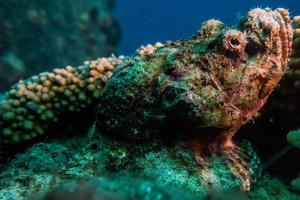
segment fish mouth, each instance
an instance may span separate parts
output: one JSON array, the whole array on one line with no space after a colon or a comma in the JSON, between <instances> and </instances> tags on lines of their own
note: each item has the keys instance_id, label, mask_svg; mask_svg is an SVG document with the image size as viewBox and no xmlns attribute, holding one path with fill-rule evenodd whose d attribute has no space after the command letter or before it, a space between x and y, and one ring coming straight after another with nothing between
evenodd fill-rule
<instances>
[{"instance_id":1,"label":"fish mouth","mask_svg":"<svg viewBox=\"0 0 300 200\"><path fill-rule=\"evenodd\" d=\"M263 79L261 89L259 95L259 99L265 99L272 92L274 88L288 69L288 64L291 54L293 38L293 34L290 16L287 10L282 8L278 8L273 11L269 9L266 9L267 14L273 18L274 22L270 21L261 21L266 24L270 31L269 38L265 41L265 45L269 47L270 55L270 59L273 63L272 67L270 68L267 76ZM266 20L266 18L262 20Z\"/></svg>"},{"instance_id":2,"label":"fish mouth","mask_svg":"<svg viewBox=\"0 0 300 200\"><path fill-rule=\"evenodd\" d=\"M266 102L267 99L278 83L288 68L288 63L291 53L293 34L290 17L288 11L281 8L275 10L258 8L250 11L242 20L239 27L247 40L245 52L248 54L249 58L243 65L244 70L238 85L234 92L230 101L229 102L235 106L226 108L230 114L225 114L224 120L219 124L226 124L233 125L234 123L238 124L242 124L246 121L253 118ZM227 117L231 115L233 117Z\"/></svg>"},{"instance_id":3,"label":"fish mouth","mask_svg":"<svg viewBox=\"0 0 300 200\"><path fill-rule=\"evenodd\" d=\"M293 34L290 16L288 11L282 8L280 8L273 10L269 8L263 9L257 8L250 11L247 15L241 26L244 33L248 39L248 47L258 48L256 49L258 50L253 52L261 51L265 52L269 56L273 56L274 62L280 62L275 64L280 64L282 68L280 71L284 72L287 68L288 63L291 53L291 49L293 37Z\"/></svg>"},{"instance_id":4,"label":"fish mouth","mask_svg":"<svg viewBox=\"0 0 300 200\"><path fill-rule=\"evenodd\" d=\"M249 63L245 65L251 65L253 61L257 64L257 71L254 71L255 75L250 72L244 76L248 77L253 76L262 81L256 86L262 89L259 93L259 99L263 99L268 96L272 91L288 68L288 64L290 57L293 38L293 34L290 16L288 11L282 8L272 10L268 8L264 9L257 8L250 11L241 25L241 28L248 39L248 43L247 45L255 59L249 59Z\"/></svg>"},{"instance_id":5,"label":"fish mouth","mask_svg":"<svg viewBox=\"0 0 300 200\"><path fill-rule=\"evenodd\" d=\"M286 70L288 65L289 59L291 55L293 38L293 33L290 16L289 17L289 13L286 9L280 8L279 8L274 11L273 12L274 19L275 19L280 26L280 29L278 33L278 38L281 43L282 44L277 46L281 47L281 51L279 49L279 53L281 52L281 60L283 68L283 70Z\"/></svg>"}]
</instances>

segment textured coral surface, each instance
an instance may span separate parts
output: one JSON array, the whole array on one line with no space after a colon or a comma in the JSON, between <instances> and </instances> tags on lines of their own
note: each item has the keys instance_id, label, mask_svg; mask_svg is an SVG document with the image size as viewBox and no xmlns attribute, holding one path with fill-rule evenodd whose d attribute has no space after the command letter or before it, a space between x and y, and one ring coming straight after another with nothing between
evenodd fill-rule
<instances>
[{"instance_id":1,"label":"textured coral surface","mask_svg":"<svg viewBox=\"0 0 300 200\"><path fill-rule=\"evenodd\" d=\"M45 129L64 117L68 117L72 112L88 111L95 112L97 103L101 96L103 88L114 70L115 66L122 63L122 57L111 57L109 58L101 58L97 60L85 62L85 64L77 68L73 68L72 66L68 66L64 69L56 69L50 73L42 73L27 80L21 81L5 94L1 103L0 111L2 118L0 122L0 127L6 127L2 129L2 136L7 138L0 141L2 148L11 142L16 143L23 141L29 140L43 134Z\"/></svg>"},{"instance_id":2,"label":"textured coral surface","mask_svg":"<svg viewBox=\"0 0 300 200\"><path fill-rule=\"evenodd\" d=\"M287 136L287 140L294 146L299 149L300 149L300 130L294 130L296 131L291 131ZM297 191L300 192L300 175L299 173L299 177L293 180L291 183L292 188Z\"/></svg>"}]
</instances>

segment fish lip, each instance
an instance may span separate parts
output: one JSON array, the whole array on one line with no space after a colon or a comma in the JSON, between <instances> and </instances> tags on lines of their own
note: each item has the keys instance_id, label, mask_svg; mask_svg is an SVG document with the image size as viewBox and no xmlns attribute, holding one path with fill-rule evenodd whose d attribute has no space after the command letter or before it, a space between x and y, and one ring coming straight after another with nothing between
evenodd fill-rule
<instances>
[{"instance_id":1,"label":"fish lip","mask_svg":"<svg viewBox=\"0 0 300 200\"><path fill-rule=\"evenodd\" d=\"M247 37L251 37L255 39L260 43L264 45L264 47L268 49L272 52L276 52L277 51L281 53L281 47L283 51L282 54L285 62L291 53L291 48L293 36L291 21L289 13L286 9L280 8L273 10L269 8L261 9L257 8L252 10L247 14L246 19L242 25L241 23L241 27ZM279 40L282 43L279 47ZM274 48L274 45L278 45Z\"/></svg>"},{"instance_id":2,"label":"fish lip","mask_svg":"<svg viewBox=\"0 0 300 200\"><path fill-rule=\"evenodd\" d=\"M245 22L241 26L241 27L248 39L248 43L247 48L249 44L250 46L249 38L256 42L252 44L257 44L257 48L263 50L267 53L266 56L271 57L278 73L277 76L280 76L285 73L288 68L288 63L291 55L293 38L293 33L291 19L287 10L282 8L278 8L272 11L270 8L263 9L257 8L252 10L247 14Z\"/></svg>"},{"instance_id":3,"label":"fish lip","mask_svg":"<svg viewBox=\"0 0 300 200\"><path fill-rule=\"evenodd\" d=\"M284 52L283 50L283 63L282 61L283 67L284 65L286 70L287 68L288 62L291 55L292 46L293 38L293 32L291 19L289 14L288 10L282 8L278 8L273 12L280 16L280 17L276 18L278 17L274 16L274 19L279 23L280 27L280 32L279 32L283 48Z\"/></svg>"},{"instance_id":4,"label":"fish lip","mask_svg":"<svg viewBox=\"0 0 300 200\"><path fill-rule=\"evenodd\" d=\"M270 35L268 39L264 41L266 45L270 50L270 56L273 56L273 69L270 69L269 74L261 83L261 88L265 90L260 95L260 100L264 99L269 96L273 89L272 85L276 85L280 79L283 74L285 73L288 68L288 64L291 54L293 35L291 20L289 13L286 9L278 8L274 10L268 9L266 10L266 14L273 18L276 28L271 27L271 31ZM271 23L266 26L272 25ZM272 79L269 77L273 77ZM267 23L269 22L264 22Z\"/></svg>"}]
</instances>

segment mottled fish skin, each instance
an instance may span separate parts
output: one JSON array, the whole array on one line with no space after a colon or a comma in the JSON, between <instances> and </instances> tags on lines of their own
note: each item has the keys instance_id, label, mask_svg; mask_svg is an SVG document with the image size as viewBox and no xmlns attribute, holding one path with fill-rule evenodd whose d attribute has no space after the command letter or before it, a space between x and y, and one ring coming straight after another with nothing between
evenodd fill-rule
<instances>
[{"instance_id":1,"label":"mottled fish skin","mask_svg":"<svg viewBox=\"0 0 300 200\"><path fill-rule=\"evenodd\" d=\"M131 63L125 65L114 73L104 90L103 96L100 101L100 108L98 112L98 129L108 135L123 139L145 141L152 137L161 137L160 132L162 128L181 130L186 133L190 127L201 129L206 128L215 129L215 133L210 141L205 140L208 146L218 149L222 147L228 147L232 146L231 138L242 125L253 119L264 104L282 76L286 72L291 51L292 37L292 29L288 12L283 9L272 10L268 9L253 9L245 16L241 20L237 26L230 27L217 20L210 20L204 23L193 39L170 42L164 46L157 49L152 46L147 46L139 50L140 55L133 58ZM204 135L205 131L199 131L198 136Z\"/></svg>"},{"instance_id":2,"label":"mottled fish skin","mask_svg":"<svg viewBox=\"0 0 300 200\"><path fill-rule=\"evenodd\" d=\"M228 149L221 151L208 154L198 153L196 149L203 144L198 142L193 144L189 143L189 146L185 149L190 149L193 156L194 156L196 164L199 166L199 172L198 176L201 177L201 186L207 185L213 190L224 190L226 184L231 183L238 182L234 187L243 191L250 191L252 184L256 182L261 176L262 169L262 165L258 155L255 151L252 146L248 141L243 140L241 141L235 141L235 145L234 148Z\"/></svg>"},{"instance_id":3,"label":"mottled fish skin","mask_svg":"<svg viewBox=\"0 0 300 200\"><path fill-rule=\"evenodd\" d=\"M161 135L163 129L169 129L178 130L180 137L186 137L191 128L199 129L196 140L191 140L186 143L191 145L196 157L203 157L203 151L208 149L209 152L226 152L229 164L243 181L243 187L249 190L249 168L245 167L243 159L236 151L239 147L235 146L231 140L235 132L244 124L255 117L286 70L291 51L292 37L292 29L288 11L281 9L274 10L257 8L252 10L234 27L230 27L217 20L210 20L204 23L193 38L162 44L148 45L137 50L136 54L130 57L119 57L103 58L86 64L78 68L68 67L39 75L18 83L9 91L3 95L0 105L0 114L2 118L0 122L0 151L5 156L5 149L12 148L21 142L32 140L40 135L45 135L45 130L62 119L69 116L73 113L89 110L94 113L98 106L98 114L96 124L99 131L112 138L133 141L138 141L142 144L154 138L173 138L168 135ZM205 134L204 128L211 128L215 130L213 134Z\"/></svg>"},{"instance_id":4,"label":"mottled fish skin","mask_svg":"<svg viewBox=\"0 0 300 200\"><path fill-rule=\"evenodd\" d=\"M269 96L287 69L291 52L292 34L291 22L287 11L283 9L272 10L268 9L254 9L241 19L238 25L234 27L229 27L216 20L210 20L205 22L193 39L170 42L158 49L152 46L146 46L139 50L140 56L136 57L129 63L115 72L106 86L101 100L96 124L99 131L116 139L135 141L139 143L145 142L155 138L166 138L169 142L179 137L187 139L186 144L193 152L196 160L202 168L207 153L211 155L217 153L225 160L230 171L241 180L241 188L246 191L250 189L254 167L259 168L259 160L249 150L249 155L244 154L244 147L234 144L232 137L241 126L256 117ZM190 128L195 128L197 132L192 140L188 135ZM166 133L172 128L172 135ZM210 174L210 170L205 174Z\"/></svg>"}]
</instances>

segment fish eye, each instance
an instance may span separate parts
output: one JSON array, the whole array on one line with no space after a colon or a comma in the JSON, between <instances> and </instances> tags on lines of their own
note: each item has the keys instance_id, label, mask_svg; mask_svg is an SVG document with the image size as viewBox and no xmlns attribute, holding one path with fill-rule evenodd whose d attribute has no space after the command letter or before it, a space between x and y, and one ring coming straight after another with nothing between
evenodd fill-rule
<instances>
[{"instance_id":1,"label":"fish eye","mask_svg":"<svg viewBox=\"0 0 300 200\"><path fill-rule=\"evenodd\" d=\"M246 46L246 39L243 33L239 31L233 29L229 29L231 30L226 31L224 35L223 42L223 46L227 51L235 53L240 53L244 51Z\"/></svg>"},{"instance_id":2,"label":"fish eye","mask_svg":"<svg viewBox=\"0 0 300 200\"><path fill-rule=\"evenodd\" d=\"M230 41L231 45L234 46L239 46L240 44L240 42L238 38L231 38Z\"/></svg>"}]
</instances>

